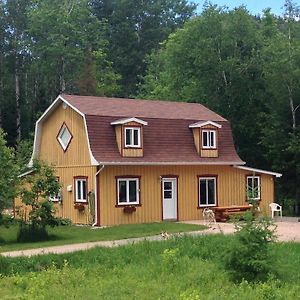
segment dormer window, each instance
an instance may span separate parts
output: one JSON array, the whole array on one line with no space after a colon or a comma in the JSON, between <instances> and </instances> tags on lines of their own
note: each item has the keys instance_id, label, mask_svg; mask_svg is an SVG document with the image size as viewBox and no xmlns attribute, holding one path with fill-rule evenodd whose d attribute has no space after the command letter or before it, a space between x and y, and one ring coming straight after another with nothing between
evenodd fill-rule
<instances>
[{"instance_id":1,"label":"dormer window","mask_svg":"<svg viewBox=\"0 0 300 300\"><path fill-rule=\"evenodd\" d=\"M213 158L218 157L219 153L218 147L219 143L218 138L219 140L219 133L222 125L212 121L200 121L189 125L189 128L191 128L193 133L194 141L197 152L201 157Z\"/></svg>"},{"instance_id":2,"label":"dormer window","mask_svg":"<svg viewBox=\"0 0 300 300\"><path fill-rule=\"evenodd\" d=\"M114 126L115 130L116 140L117 144L120 154L124 157L143 157L144 153L143 144L144 146L144 126L148 125L148 122L134 117L130 118L119 119L109 123Z\"/></svg>"},{"instance_id":3,"label":"dormer window","mask_svg":"<svg viewBox=\"0 0 300 300\"><path fill-rule=\"evenodd\" d=\"M125 147L130 147L137 148L141 147L141 128L139 127L126 127L124 128L125 132Z\"/></svg>"},{"instance_id":4,"label":"dormer window","mask_svg":"<svg viewBox=\"0 0 300 300\"><path fill-rule=\"evenodd\" d=\"M202 148L205 149L216 149L216 131L214 130L204 130L203 128L202 133Z\"/></svg>"}]
</instances>

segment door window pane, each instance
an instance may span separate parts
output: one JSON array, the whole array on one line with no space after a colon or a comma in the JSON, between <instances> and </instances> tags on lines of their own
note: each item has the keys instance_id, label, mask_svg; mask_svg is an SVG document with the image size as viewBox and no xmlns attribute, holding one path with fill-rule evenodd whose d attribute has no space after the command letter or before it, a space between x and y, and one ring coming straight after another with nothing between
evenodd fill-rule
<instances>
[{"instance_id":1,"label":"door window pane","mask_svg":"<svg viewBox=\"0 0 300 300\"><path fill-rule=\"evenodd\" d=\"M164 199L172 199L173 198L172 195L172 191L166 191L165 189L164 194Z\"/></svg>"},{"instance_id":2,"label":"door window pane","mask_svg":"<svg viewBox=\"0 0 300 300\"><path fill-rule=\"evenodd\" d=\"M164 190L171 190L172 188L172 182L168 181L169 182L164 182Z\"/></svg>"}]
</instances>

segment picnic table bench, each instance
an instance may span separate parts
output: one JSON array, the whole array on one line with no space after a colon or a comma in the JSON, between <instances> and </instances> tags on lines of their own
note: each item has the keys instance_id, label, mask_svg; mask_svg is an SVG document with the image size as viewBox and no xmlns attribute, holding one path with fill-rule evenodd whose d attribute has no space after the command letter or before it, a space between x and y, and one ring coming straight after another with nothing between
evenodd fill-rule
<instances>
[{"instance_id":1,"label":"picnic table bench","mask_svg":"<svg viewBox=\"0 0 300 300\"><path fill-rule=\"evenodd\" d=\"M212 209L215 214L215 218L217 222L227 222L230 217L230 215L239 214L243 213L244 212L252 210L250 205L242 205L240 206L225 206L213 207Z\"/></svg>"}]
</instances>

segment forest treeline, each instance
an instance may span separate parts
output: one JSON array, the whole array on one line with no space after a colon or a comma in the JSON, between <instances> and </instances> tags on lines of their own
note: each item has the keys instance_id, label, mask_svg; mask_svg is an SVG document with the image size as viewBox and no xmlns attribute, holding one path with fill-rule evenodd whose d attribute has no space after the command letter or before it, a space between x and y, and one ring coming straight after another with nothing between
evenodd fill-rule
<instances>
[{"instance_id":1,"label":"forest treeline","mask_svg":"<svg viewBox=\"0 0 300 300\"><path fill-rule=\"evenodd\" d=\"M194 102L200 102L230 120L239 156L251 166L284 173L279 190L280 199L287 199L294 204L300 202L300 86L300 36L299 7L291 0L282 3L283 8L281 17L275 15L267 8L262 16L252 16L244 6L232 10L206 2L201 13L196 15L196 5L185 0L159 0L151 1L111 0L0 0L0 126L6 132L9 145L19 147L19 159L26 157L26 147L20 147L25 140L31 138L35 121L60 92L87 95L98 95Z\"/></svg>"}]
</instances>

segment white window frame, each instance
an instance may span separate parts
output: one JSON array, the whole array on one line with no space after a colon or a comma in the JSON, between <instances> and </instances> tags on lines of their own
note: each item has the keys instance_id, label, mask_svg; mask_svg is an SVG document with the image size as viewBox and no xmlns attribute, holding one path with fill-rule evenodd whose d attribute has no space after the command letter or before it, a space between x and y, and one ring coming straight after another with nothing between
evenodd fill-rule
<instances>
[{"instance_id":1,"label":"white window frame","mask_svg":"<svg viewBox=\"0 0 300 300\"><path fill-rule=\"evenodd\" d=\"M58 134L57 139L59 142L63 150L64 150L65 152L68 147L71 141L73 136L72 135L71 131L70 131L65 123L64 123L61 128ZM66 130L69 132L70 136L70 138L69 138L67 143L65 144L62 139L61 137L65 129Z\"/></svg>"},{"instance_id":2,"label":"white window frame","mask_svg":"<svg viewBox=\"0 0 300 300\"><path fill-rule=\"evenodd\" d=\"M60 191L56 194L52 196L49 196L49 200L53 202L60 202L62 199L61 195L61 191L59 190Z\"/></svg>"},{"instance_id":3,"label":"white window frame","mask_svg":"<svg viewBox=\"0 0 300 300\"><path fill-rule=\"evenodd\" d=\"M128 148L140 148L141 146L141 127L125 127L124 129L124 133L125 147ZM134 131L137 131L138 133L138 143L136 146L134 143ZM132 143L131 144L127 143L127 134L126 134L129 129L130 133L130 138Z\"/></svg>"},{"instance_id":4,"label":"white window frame","mask_svg":"<svg viewBox=\"0 0 300 300\"><path fill-rule=\"evenodd\" d=\"M88 201L87 196L88 198L88 192L87 177L78 177L80 178L75 178L74 182L75 184L75 202L86 203ZM78 194L79 191L77 187L78 187L78 182L80 182L80 187L82 198L79 199ZM86 191L84 196L83 189L83 182L85 182Z\"/></svg>"},{"instance_id":5,"label":"white window frame","mask_svg":"<svg viewBox=\"0 0 300 300\"><path fill-rule=\"evenodd\" d=\"M198 189L199 197L198 201L199 207L206 207L210 206L212 207L217 205L217 178L212 176L210 177L198 177ZM214 203L212 204L208 204L208 180L213 180L214 182ZM200 185L201 180L205 180L206 182L206 202L205 204L201 204L201 190L200 192L201 183Z\"/></svg>"},{"instance_id":6,"label":"white window frame","mask_svg":"<svg viewBox=\"0 0 300 300\"><path fill-rule=\"evenodd\" d=\"M254 185L253 184L254 179L257 179L258 185L257 197L253 198L255 200L260 200L261 198L261 180L260 176L256 175L250 175L246 176L246 194L247 200L251 200L249 199L248 190L249 186L248 183L248 179L251 179L252 181L252 185L250 185L251 189Z\"/></svg>"},{"instance_id":7,"label":"white window frame","mask_svg":"<svg viewBox=\"0 0 300 300\"><path fill-rule=\"evenodd\" d=\"M54 195L49 196L49 200L53 202L60 202L62 200L61 187L58 192ZM59 177L57 177L57 181L59 184Z\"/></svg>"},{"instance_id":8,"label":"white window frame","mask_svg":"<svg viewBox=\"0 0 300 300\"><path fill-rule=\"evenodd\" d=\"M204 129L203 128L201 137L202 139L202 148L205 149L215 149L217 148L216 141L216 130L212 129ZM205 147L204 143L204 133L207 133L208 137L207 141L208 143ZM211 144L211 140L210 135L213 134L213 144Z\"/></svg>"},{"instance_id":9,"label":"white window frame","mask_svg":"<svg viewBox=\"0 0 300 300\"><path fill-rule=\"evenodd\" d=\"M134 178L117 178L117 199L118 205L138 205L140 201L139 196L140 192L139 185L139 180L141 179L137 178L133 177ZM135 181L136 183L136 201L134 202L130 202L129 199L129 182L131 181ZM119 184L121 181L125 181L126 183L126 202L120 202L120 198L119 197L120 191Z\"/></svg>"}]
</instances>

